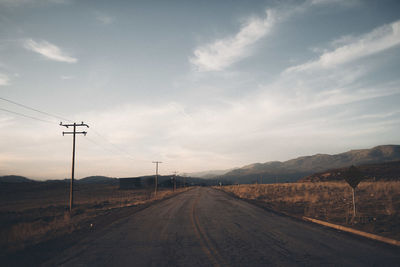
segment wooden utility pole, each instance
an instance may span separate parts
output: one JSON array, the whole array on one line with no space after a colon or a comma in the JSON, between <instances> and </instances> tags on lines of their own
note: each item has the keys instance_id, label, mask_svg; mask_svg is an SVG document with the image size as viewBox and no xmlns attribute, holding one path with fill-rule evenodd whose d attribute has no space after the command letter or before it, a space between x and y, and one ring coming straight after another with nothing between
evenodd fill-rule
<instances>
[{"instance_id":1,"label":"wooden utility pole","mask_svg":"<svg viewBox=\"0 0 400 267\"><path fill-rule=\"evenodd\" d=\"M174 182L173 187L173 191L177 190L176 189L176 181L177 173L179 172L174 171L176 172L172 172L174 173L174 177L173 182Z\"/></svg>"},{"instance_id":2,"label":"wooden utility pole","mask_svg":"<svg viewBox=\"0 0 400 267\"><path fill-rule=\"evenodd\" d=\"M66 134L72 134L73 136L73 143L72 162L72 170L70 188L70 201L69 206L70 212L72 212L73 204L73 190L74 180L75 160L75 144L76 134L84 134L86 137L87 132L84 131L80 132L76 132L76 127L80 127L84 126L88 128L90 127L86 124L85 125L82 121L80 124L75 123L71 124L64 124L61 122L60 121L60 126L63 126L67 128L72 127L73 127L73 131L71 132L64 132L63 130L63 136Z\"/></svg>"},{"instance_id":3,"label":"wooden utility pole","mask_svg":"<svg viewBox=\"0 0 400 267\"><path fill-rule=\"evenodd\" d=\"M156 169L155 184L155 198L157 197L157 193L158 179L158 165L163 162L158 161L154 161L152 162L156 164Z\"/></svg>"}]
</instances>

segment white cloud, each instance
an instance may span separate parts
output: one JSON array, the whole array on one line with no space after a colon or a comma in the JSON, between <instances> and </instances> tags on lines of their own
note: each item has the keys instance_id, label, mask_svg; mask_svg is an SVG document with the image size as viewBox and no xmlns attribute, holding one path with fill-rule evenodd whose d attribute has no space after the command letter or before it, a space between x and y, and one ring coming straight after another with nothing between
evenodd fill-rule
<instances>
[{"instance_id":1,"label":"white cloud","mask_svg":"<svg viewBox=\"0 0 400 267\"><path fill-rule=\"evenodd\" d=\"M359 0L310 0L306 2L306 3L310 5L335 5L340 4L348 6L352 6L359 3Z\"/></svg>"},{"instance_id":2,"label":"white cloud","mask_svg":"<svg viewBox=\"0 0 400 267\"><path fill-rule=\"evenodd\" d=\"M70 80L75 78L75 76L63 75L59 78L62 80Z\"/></svg>"},{"instance_id":3,"label":"white cloud","mask_svg":"<svg viewBox=\"0 0 400 267\"><path fill-rule=\"evenodd\" d=\"M4 74L0 73L0 86L5 86L10 84L10 80L8 76Z\"/></svg>"},{"instance_id":4,"label":"white cloud","mask_svg":"<svg viewBox=\"0 0 400 267\"><path fill-rule=\"evenodd\" d=\"M247 23L243 25L237 34L232 37L228 37L214 41L216 42L198 47L194 52L194 56L190 58L190 61L198 71L220 71L249 55L250 46L252 45L270 32L276 18L273 10L267 10L265 18L250 18Z\"/></svg>"},{"instance_id":5,"label":"white cloud","mask_svg":"<svg viewBox=\"0 0 400 267\"><path fill-rule=\"evenodd\" d=\"M112 18L112 17L99 12L96 12L96 19L103 24L108 25L108 24L112 24L114 22L114 18Z\"/></svg>"},{"instance_id":6,"label":"white cloud","mask_svg":"<svg viewBox=\"0 0 400 267\"><path fill-rule=\"evenodd\" d=\"M72 63L76 63L79 59L72 57L68 55L55 45L48 42L44 40L37 42L31 39L27 39L24 43L24 47L29 50L33 51L40 54L49 59L61 62Z\"/></svg>"},{"instance_id":7,"label":"white cloud","mask_svg":"<svg viewBox=\"0 0 400 267\"><path fill-rule=\"evenodd\" d=\"M299 65L288 68L285 72L297 72L321 69L328 69L343 64L374 54L378 53L396 46L400 44L400 20L387 25L381 26L366 34L362 35L357 38L351 38L347 36L333 43L341 43L346 41L344 40L349 40L350 42L339 47L332 51L323 53L317 60L312 61Z\"/></svg>"}]
</instances>

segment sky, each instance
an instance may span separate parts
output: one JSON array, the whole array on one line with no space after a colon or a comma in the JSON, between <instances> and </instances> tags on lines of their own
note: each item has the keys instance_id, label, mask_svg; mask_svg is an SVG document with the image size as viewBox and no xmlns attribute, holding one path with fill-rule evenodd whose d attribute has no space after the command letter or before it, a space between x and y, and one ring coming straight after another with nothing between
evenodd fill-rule
<instances>
[{"instance_id":1,"label":"sky","mask_svg":"<svg viewBox=\"0 0 400 267\"><path fill-rule=\"evenodd\" d=\"M24 0L0 0L0 175L17 174L39 179L62 179L70 176L72 149L72 135L61 135L67 129L58 123L86 122L89 126L86 136L76 135L76 177L103 175L115 177L128 177L154 174L155 167L152 161L161 161L160 174L181 173L233 168L257 162L282 161L301 156L319 153L333 154L385 144L400 144L400 1L324 0L282 1L132 1ZM39 110L38 112L15 103Z\"/></svg>"}]
</instances>

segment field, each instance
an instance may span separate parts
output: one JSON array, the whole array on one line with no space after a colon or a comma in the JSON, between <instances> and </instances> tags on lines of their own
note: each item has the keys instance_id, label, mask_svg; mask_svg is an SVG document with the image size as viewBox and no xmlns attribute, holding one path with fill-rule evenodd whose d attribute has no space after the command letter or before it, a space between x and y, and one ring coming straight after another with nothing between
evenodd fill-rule
<instances>
[{"instance_id":1,"label":"field","mask_svg":"<svg viewBox=\"0 0 400 267\"><path fill-rule=\"evenodd\" d=\"M81 230L88 231L93 230L101 224L109 223L121 216L125 216L121 210L138 207L155 200L154 195L154 188L149 188L130 190L119 190L118 185L96 184L76 184L75 189L75 206L72 213L68 212L69 194L69 183L33 183L9 184L5 183L0 185L0 244L1 254L12 253L30 246L48 241ZM159 189L157 199L165 198L173 194L172 189ZM181 188L174 192L177 193L190 188ZM124 213L129 214L129 210Z\"/></svg>"},{"instance_id":2,"label":"field","mask_svg":"<svg viewBox=\"0 0 400 267\"><path fill-rule=\"evenodd\" d=\"M352 191L350 186L344 182L293 183L279 184L265 184L243 185L226 186L220 187L220 189L233 194L240 198L252 200L266 208L299 217L305 216L351 227L368 232L400 240L400 182L396 181L384 182L361 182L356 190L357 216L352 223Z\"/></svg>"}]
</instances>

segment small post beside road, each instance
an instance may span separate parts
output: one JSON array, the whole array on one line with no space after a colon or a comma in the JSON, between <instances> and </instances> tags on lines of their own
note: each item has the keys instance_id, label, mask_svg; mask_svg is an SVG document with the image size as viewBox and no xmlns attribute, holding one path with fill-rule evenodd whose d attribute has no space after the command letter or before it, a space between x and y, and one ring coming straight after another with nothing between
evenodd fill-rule
<instances>
[{"instance_id":1,"label":"small post beside road","mask_svg":"<svg viewBox=\"0 0 400 267\"><path fill-rule=\"evenodd\" d=\"M82 121L80 124L75 123L71 124L64 124L61 122L60 121L60 126L63 126L67 128L72 127L73 127L73 131L71 132L64 132L63 130L63 136L66 134L72 134L73 136L73 142L72 161L72 170L70 188L70 199L69 208L70 212L72 212L73 206L73 192L74 180L75 160L75 146L76 134L84 134L86 137L87 132L83 131L82 132L78 132L76 131L76 127L80 127L84 126L88 128L90 127L86 124L85 125Z\"/></svg>"},{"instance_id":2,"label":"small post beside road","mask_svg":"<svg viewBox=\"0 0 400 267\"><path fill-rule=\"evenodd\" d=\"M157 193L158 177L158 165L163 162L158 161L154 161L152 162L156 164L156 169L155 184L155 198L157 197Z\"/></svg>"},{"instance_id":3,"label":"small post beside road","mask_svg":"<svg viewBox=\"0 0 400 267\"><path fill-rule=\"evenodd\" d=\"M344 172L346 182L352 187L352 191L353 209L353 216L351 222L354 224L356 217L356 205L355 192L358 185L364 178L363 174L362 173L359 169L352 165Z\"/></svg>"}]
</instances>

